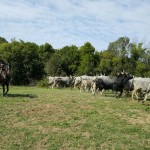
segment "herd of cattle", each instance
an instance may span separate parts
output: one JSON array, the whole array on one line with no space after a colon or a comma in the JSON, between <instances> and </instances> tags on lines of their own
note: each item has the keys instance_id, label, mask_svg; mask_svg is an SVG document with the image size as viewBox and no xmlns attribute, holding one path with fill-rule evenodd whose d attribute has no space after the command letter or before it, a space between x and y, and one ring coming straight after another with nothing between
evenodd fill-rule
<instances>
[{"instance_id":1,"label":"herd of cattle","mask_svg":"<svg viewBox=\"0 0 150 150\"><path fill-rule=\"evenodd\" d=\"M68 87L66 86L74 87L74 88L78 87L81 93L83 90L90 91L91 91L94 96L97 91L103 92L107 90L111 90L115 97L118 97L126 95L131 95L133 101L136 97L137 100L142 100L142 102L146 101L148 96L150 92L150 78L135 77L128 73L122 72L115 76L88 76L86 75L74 77L70 76L71 77L53 77L49 76L48 79L48 83L52 88L57 87ZM118 93L119 91L119 95Z\"/></svg>"}]
</instances>

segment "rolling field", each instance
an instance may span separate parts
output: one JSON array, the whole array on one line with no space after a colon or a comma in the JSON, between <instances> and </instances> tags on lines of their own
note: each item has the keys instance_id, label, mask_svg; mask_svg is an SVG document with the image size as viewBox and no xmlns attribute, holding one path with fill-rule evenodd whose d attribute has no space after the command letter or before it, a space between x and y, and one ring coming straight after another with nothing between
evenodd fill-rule
<instances>
[{"instance_id":1,"label":"rolling field","mask_svg":"<svg viewBox=\"0 0 150 150\"><path fill-rule=\"evenodd\" d=\"M102 96L97 93L95 97L90 93L84 92L80 94L78 90L62 89L52 89L32 87L19 87L11 86L10 90L7 98L2 98L2 88L0 92L0 150L83 150L81 149L90 150L150 150L150 109L149 102L147 102L143 105L139 102L123 98L116 99L111 96Z\"/></svg>"}]
</instances>

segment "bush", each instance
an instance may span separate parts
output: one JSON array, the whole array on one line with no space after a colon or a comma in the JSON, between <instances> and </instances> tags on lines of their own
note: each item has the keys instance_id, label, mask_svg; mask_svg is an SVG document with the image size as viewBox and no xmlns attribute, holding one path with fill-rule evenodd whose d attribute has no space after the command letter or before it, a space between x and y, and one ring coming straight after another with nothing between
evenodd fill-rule
<instances>
[{"instance_id":1,"label":"bush","mask_svg":"<svg viewBox=\"0 0 150 150\"><path fill-rule=\"evenodd\" d=\"M45 78L41 80L37 83L37 87L48 87L48 80L49 79Z\"/></svg>"}]
</instances>

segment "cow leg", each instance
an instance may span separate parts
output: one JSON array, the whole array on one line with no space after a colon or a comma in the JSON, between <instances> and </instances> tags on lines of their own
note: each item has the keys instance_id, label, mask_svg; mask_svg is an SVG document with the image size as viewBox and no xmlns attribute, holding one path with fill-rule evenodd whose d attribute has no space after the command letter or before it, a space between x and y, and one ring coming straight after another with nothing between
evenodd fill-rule
<instances>
[{"instance_id":1,"label":"cow leg","mask_svg":"<svg viewBox=\"0 0 150 150\"><path fill-rule=\"evenodd\" d=\"M124 91L120 91L120 95L119 93L118 97L121 97L123 92Z\"/></svg>"},{"instance_id":2,"label":"cow leg","mask_svg":"<svg viewBox=\"0 0 150 150\"><path fill-rule=\"evenodd\" d=\"M132 91L132 101L134 101L134 91Z\"/></svg>"},{"instance_id":3,"label":"cow leg","mask_svg":"<svg viewBox=\"0 0 150 150\"><path fill-rule=\"evenodd\" d=\"M133 89L132 94L132 101L134 101L134 95L135 91Z\"/></svg>"},{"instance_id":4,"label":"cow leg","mask_svg":"<svg viewBox=\"0 0 150 150\"><path fill-rule=\"evenodd\" d=\"M137 94L137 92L135 92L136 99L139 100L139 98Z\"/></svg>"},{"instance_id":5,"label":"cow leg","mask_svg":"<svg viewBox=\"0 0 150 150\"><path fill-rule=\"evenodd\" d=\"M129 90L123 90L123 92L122 96L125 97L129 97Z\"/></svg>"},{"instance_id":6,"label":"cow leg","mask_svg":"<svg viewBox=\"0 0 150 150\"><path fill-rule=\"evenodd\" d=\"M96 84L94 83L91 88L92 88L92 93L95 97L96 89Z\"/></svg>"},{"instance_id":7,"label":"cow leg","mask_svg":"<svg viewBox=\"0 0 150 150\"><path fill-rule=\"evenodd\" d=\"M80 87L80 94L82 91L82 84Z\"/></svg>"},{"instance_id":8,"label":"cow leg","mask_svg":"<svg viewBox=\"0 0 150 150\"><path fill-rule=\"evenodd\" d=\"M52 90L54 88L55 84L55 82L52 86Z\"/></svg>"},{"instance_id":9,"label":"cow leg","mask_svg":"<svg viewBox=\"0 0 150 150\"><path fill-rule=\"evenodd\" d=\"M119 95L118 96L117 91L114 91L114 96L115 98L119 98L122 94L122 93L121 91Z\"/></svg>"},{"instance_id":10,"label":"cow leg","mask_svg":"<svg viewBox=\"0 0 150 150\"><path fill-rule=\"evenodd\" d=\"M80 89L81 85L82 84L74 84L74 88L78 87L76 88Z\"/></svg>"},{"instance_id":11,"label":"cow leg","mask_svg":"<svg viewBox=\"0 0 150 150\"><path fill-rule=\"evenodd\" d=\"M132 101L134 101L134 96L136 92L134 89L132 92Z\"/></svg>"},{"instance_id":12,"label":"cow leg","mask_svg":"<svg viewBox=\"0 0 150 150\"><path fill-rule=\"evenodd\" d=\"M89 92L93 92L93 91L92 87L89 87L88 85L87 90Z\"/></svg>"},{"instance_id":13,"label":"cow leg","mask_svg":"<svg viewBox=\"0 0 150 150\"><path fill-rule=\"evenodd\" d=\"M88 89L87 85L85 85L85 91L88 92L89 92L89 87Z\"/></svg>"},{"instance_id":14,"label":"cow leg","mask_svg":"<svg viewBox=\"0 0 150 150\"><path fill-rule=\"evenodd\" d=\"M144 103L146 101L149 93L150 87L150 83L149 83L145 96L144 100L141 102Z\"/></svg>"},{"instance_id":15,"label":"cow leg","mask_svg":"<svg viewBox=\"0 0 150 150\"><path fill-rule=\"evenodd\" d=\"M113 90L113 94L115 98L117 94L117 93L118 92Z\"/></svg>"},{"instance_id":16,"label":"cow leg","mask_svg":"<svg viewBox=\"0 0 150 150\"><path fill-rule=\"evenodd\" d=\"M95 97L95 90L92 90L92 93Z\"/></svg>"},{"instance_id":17,"label":"cow leg","mask_svg":"<svg viewBox=\"0 0 150 150\"><path fill-rule=\"evenodd\" d=\"M133 90L132 93L132 100L136 100L134 98L134 95L138 101L139 99L139 98L137 94L137 90Z\"/></svg>"},{"instance_id":18,"label":"cow leg","mask_svg":"<svg viewBox=\"0 0 150 150\"><path fill-rule=\"evenodd\" d=\"M100 91L100 95L104 95L106 93L105 89L103 89Z\"/></svg>"},{"instance_id":19,"label":"cow leg","mask_svg":"<svg viewBox=\"0 0 150 150\"><path fill-rule=\"evenodd\" d=\"M143 103L147 100L148 94L149 93L146 93L143 101L141 102Z\"/></svg>"}]
</instances>

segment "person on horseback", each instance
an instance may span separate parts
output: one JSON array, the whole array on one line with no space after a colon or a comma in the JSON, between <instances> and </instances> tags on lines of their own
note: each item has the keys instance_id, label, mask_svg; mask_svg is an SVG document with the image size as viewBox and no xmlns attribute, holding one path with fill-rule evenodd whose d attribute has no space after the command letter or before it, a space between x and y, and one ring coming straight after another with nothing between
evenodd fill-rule
<instances>
[{"instance_id":1,"label":"person on horseback","mask_svg":"<svg viewBox=\"0 0 150 150\"><path fill-rule=\"evenodd\" d=\"M2 60L0 60L0 83L2 84L3 90L3 97L6 96L9 90L9 86L11 78L10 72L10 68L8 64L7 64ZM5 85L7 89L5 92Z\"/></svg>"}]
</instances>

